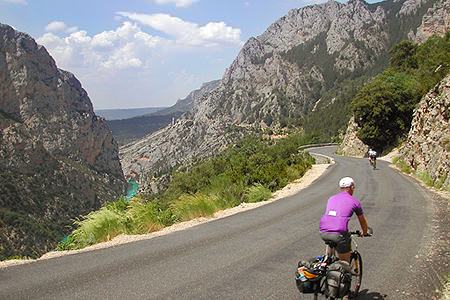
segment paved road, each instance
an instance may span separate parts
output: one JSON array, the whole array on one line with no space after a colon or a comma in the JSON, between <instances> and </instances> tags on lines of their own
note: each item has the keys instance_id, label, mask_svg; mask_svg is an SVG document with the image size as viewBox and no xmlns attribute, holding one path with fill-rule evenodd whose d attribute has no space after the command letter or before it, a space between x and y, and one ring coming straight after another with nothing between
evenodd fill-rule
<instances>
[{"instance_id":1,"label":"paved road","mask_svg":"<svg viewBox=\"0 0 450 300\"><path fill-rule=\"evenodd\" d=\"M336 157L336 164L327 170L326 174L308 188L296 195L259 208L185 230L149 240L81 254L63 257L0 270L0 299L235 299L296 299L301 298L294 284L294 272L298 260L320 254L324 248L318 234L318 223L328 197L337 191L337 182L343 176L348 175L357 179L356 195L362 202L369 224L374 228L375 236L371 238L358 239L365 265L365 276L363 280L363 295L358 299L401 299L402 287L406 286L411 264L415 261L419 246L424 242L424 235L430 219L429 200L418 185L389 168L386 162L379 161L377 170L370 169L366 160ZM314 151L331 155L335 147L327 147ZM354 221L351 227L357 227Z\"/></svg>"}]
</instances>

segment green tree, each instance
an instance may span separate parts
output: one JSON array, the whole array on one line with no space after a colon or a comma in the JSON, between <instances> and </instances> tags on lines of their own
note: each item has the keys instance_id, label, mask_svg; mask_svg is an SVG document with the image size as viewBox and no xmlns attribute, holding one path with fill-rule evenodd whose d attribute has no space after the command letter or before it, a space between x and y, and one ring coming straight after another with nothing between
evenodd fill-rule
<instances>
[{"instance_id":1,"label":"green tree","mask_svg":"<svg viewBox=\"0 0 450 300\"><path fill-rule=\"evenodd\" d=\"M406 134L410 127L413 111L421 96L417 88L419 84L412 75L398 72L390 69L377 76L376 78L361 89L353 100L352 106L356 121L360 127L358 136L363 142L380 151L384 150L388 147L396 144L398 138Z\"/></svg>"},{"instance_id":2,"label":"green tree","mask_svg":"<svg viewBox=\"0 0 450 300\"><path fill-rule=\"evenodd\" d=\"M417 52L415 56L418 63L418 68L410 71L416 78L419 83L419 89L422 94L425 94L432 88L450 72L450 31L448 31L444 37L434 36L430 37L426 42L418 47Z\"/></svg>"},{"instance_id":3,"label":"green tree","mask_svg":"<svg viewBox=\"0 0 450 300\"><path fill-rule=\"evenodd\" d=\"M417 51L418 47L417 45L410 41L403 41L393 47L390 51L390 67L398 71L403 71L411 69L418 69L418 64L416 56Z\"/></svg>"}]
</instances>

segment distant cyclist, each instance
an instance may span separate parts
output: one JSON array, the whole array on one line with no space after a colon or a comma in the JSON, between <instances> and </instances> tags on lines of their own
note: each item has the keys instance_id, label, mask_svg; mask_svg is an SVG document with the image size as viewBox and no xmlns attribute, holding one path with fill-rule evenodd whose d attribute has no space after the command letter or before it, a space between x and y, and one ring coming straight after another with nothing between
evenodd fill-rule
<instances>
[{"instance_id":1,"label":"distant cyclist","mask_svg":"<svg viewBox=\"0 0 450 300\"><path fill-rule=\"evenodd\" d=\"M340 193L336 194L329 198L325 212L320 221L320 233L321 237L325 242L329 241L336 244L336 251L340 260L344 260L350 263L351 249L351 236L348 231L348 223L354 212L357 216L364 236L367 236L368 232L368 224L363 212L363 211L360 201L356 198L352 196L355 188L355 181L350 177L344 177L339 181Z\"/></svg>"},{"instance_id":2,"label":"distant cyclist","mask_svg":"<svg viewBox=\"0 0 450 300\"><path fill-rule=\"evenodd\" d=\"M374 169L376 168L376 164L377 152L371 149L369 149L368 154L370 164L374 167Z\"/></svg>"}]
</instances>

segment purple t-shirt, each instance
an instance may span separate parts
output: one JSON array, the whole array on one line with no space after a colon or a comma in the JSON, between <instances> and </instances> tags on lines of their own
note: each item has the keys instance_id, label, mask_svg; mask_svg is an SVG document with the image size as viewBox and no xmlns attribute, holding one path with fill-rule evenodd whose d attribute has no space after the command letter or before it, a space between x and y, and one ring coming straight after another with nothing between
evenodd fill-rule
<instances>
[{"instance_id":1,"label":"purple t-shirt","mask_svg":"<svg viewBox=\"0 0 450 300\"><path fill-rule=\"evenodd\" d=\"M348 223L351 217L354 213L359 216L363 214L363 212L360 201L348 193L344 191L330 197L328 201L325 213L322 217L320 221L320 232L339 233L348 232Z\"/></svg>"}]
</instances>

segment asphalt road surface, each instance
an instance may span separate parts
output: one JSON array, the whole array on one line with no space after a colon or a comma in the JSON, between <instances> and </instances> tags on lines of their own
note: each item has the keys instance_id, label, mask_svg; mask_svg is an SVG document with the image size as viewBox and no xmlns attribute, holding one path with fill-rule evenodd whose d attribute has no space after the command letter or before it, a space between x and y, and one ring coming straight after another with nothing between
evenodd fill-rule
<instances>
[{"instance_id":1,"label":"asphalt road surface","mask_svg":"<svg viewBox=\"0 0 450 300\"><path fill-rule=\"evenodd\" d=\"M312 151L334 156L336 163L320 178L308 188L295 195L252 210L156 238L85 253L0 269L0 299L297 299L302 298L295 287L294 274L298 260L321 254L325 249L318 232L319 220L324 210L328 197L338 191L337 184L342 176L353 176L356 180L355 196L361 200L369 224L374 230L374 237L357 240L364 264L364 275L360 299L421 299L405 289L418 271L411 268L417 263L422 246L429 243L429 231L433 213L429 197L418 184L388 167L387 163L379 160L376 171L370 168L366 159L336 157L332 154L335 147L326 147ZM423 299L430 299L431 291L422 288ZM350 225L350 229L358 229L355 216Z\"/></svg>"}]
</instances>

